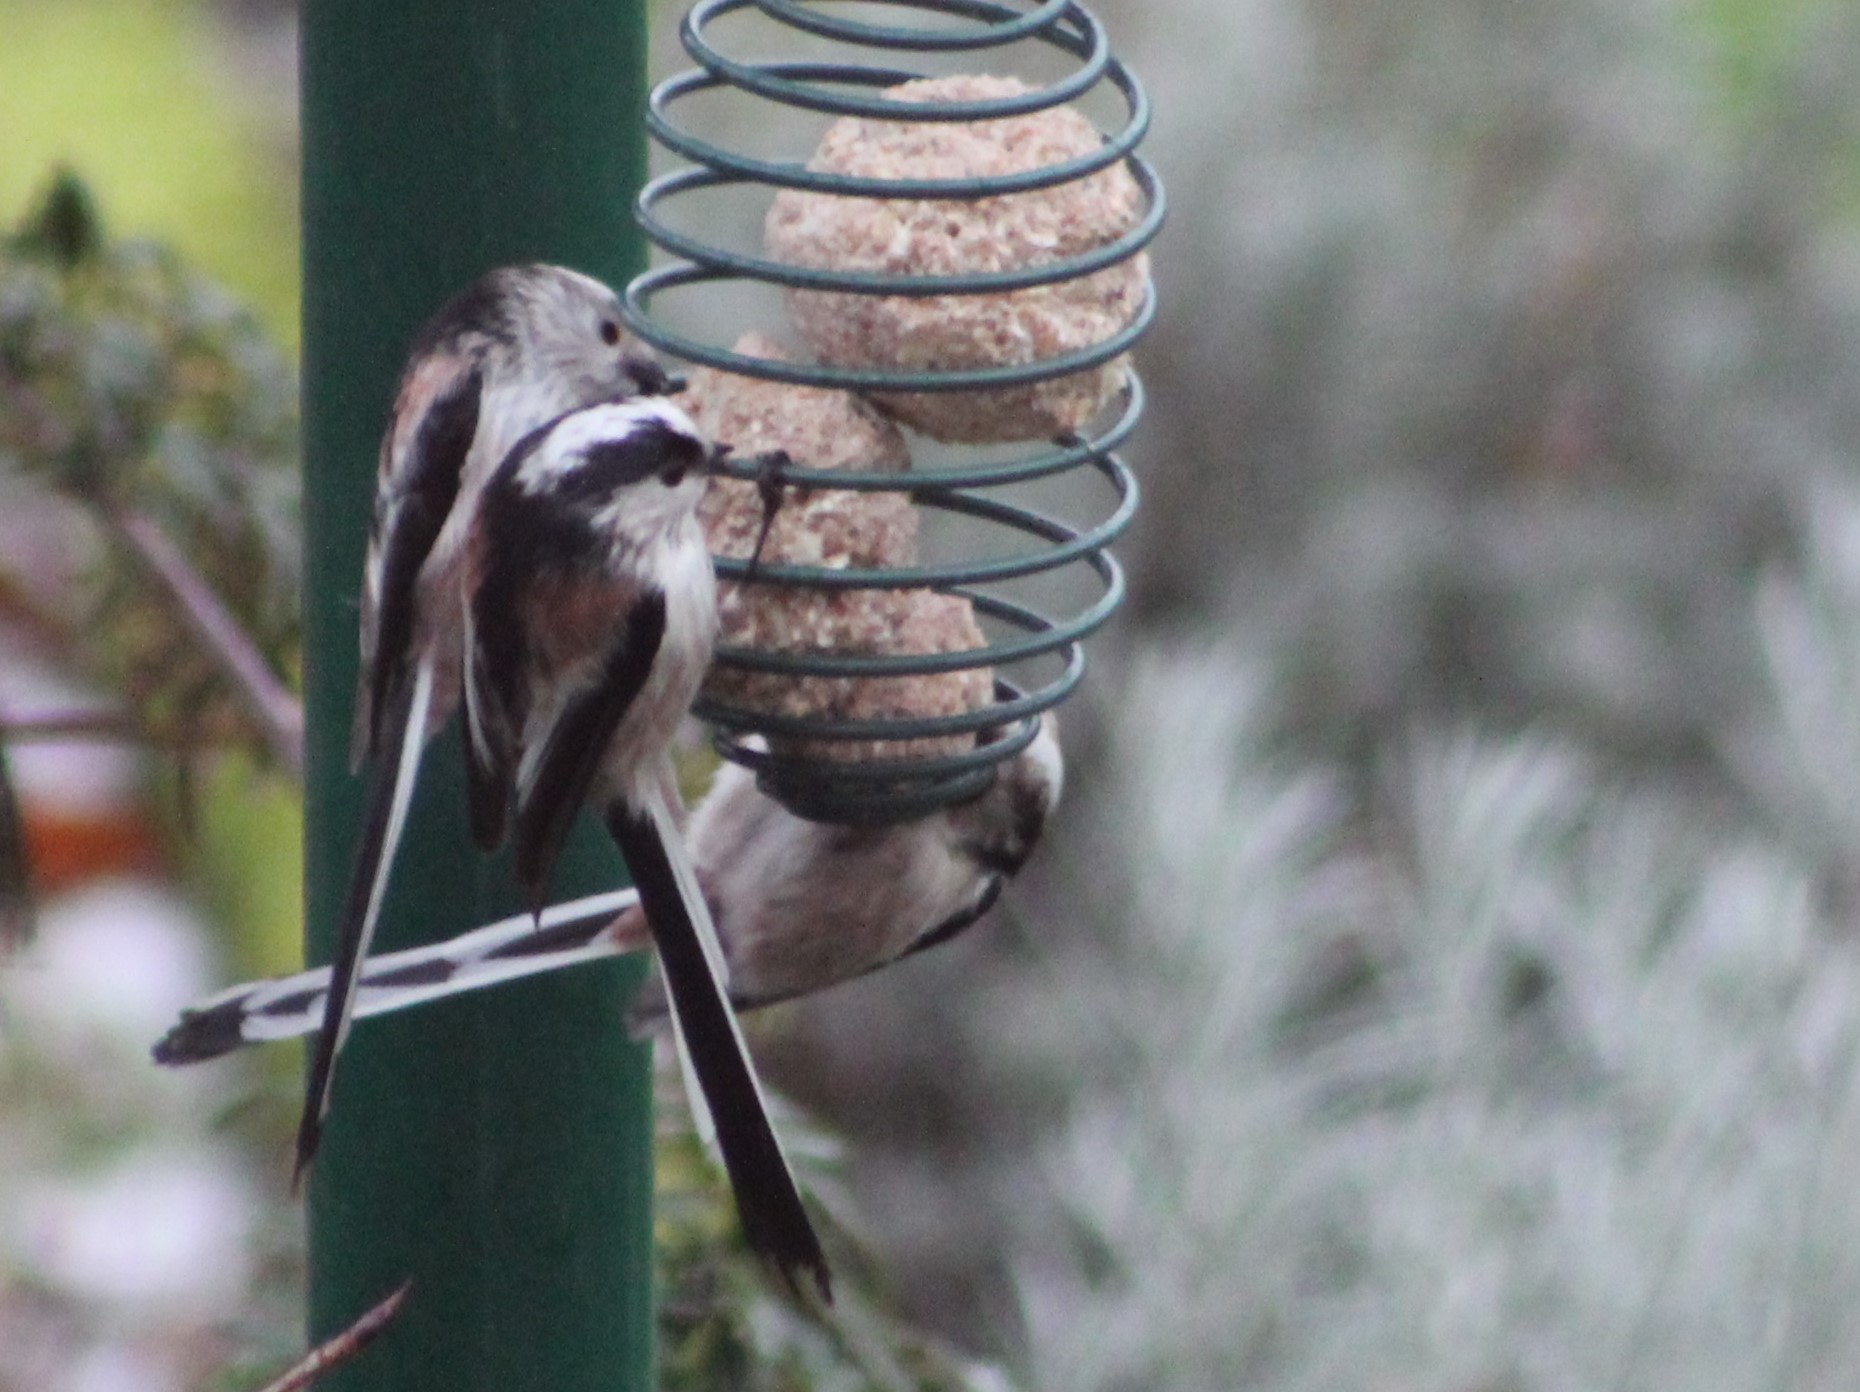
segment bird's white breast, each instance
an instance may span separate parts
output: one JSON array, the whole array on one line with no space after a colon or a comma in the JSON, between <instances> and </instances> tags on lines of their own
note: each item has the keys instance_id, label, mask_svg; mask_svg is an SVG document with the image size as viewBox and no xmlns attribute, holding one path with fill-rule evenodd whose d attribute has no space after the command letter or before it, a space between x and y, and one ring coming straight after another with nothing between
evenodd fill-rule
<instances>
[{"instance_id":1,"label":"bird's white breast","mask_svg":"<svg viewBox=\"0 0 1860 1392\"><path fill-rule=\"evenodd\" d=\"M649 570L662 584L666 608L665 632L647 682L621 723L603 761L603 778L610 790L638 805L658 774L658 755L669 743L691 705L713 654L718 626L714 575L701 530L692 516L658 540L648 558Z\"/></svg>"}]
</instances>

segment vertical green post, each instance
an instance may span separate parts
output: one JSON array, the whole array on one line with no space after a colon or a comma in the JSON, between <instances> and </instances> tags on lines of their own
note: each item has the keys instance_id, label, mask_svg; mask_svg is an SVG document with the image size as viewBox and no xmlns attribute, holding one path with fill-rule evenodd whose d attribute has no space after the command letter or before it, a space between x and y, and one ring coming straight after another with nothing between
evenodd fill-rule
<instances>
[{"instance_id":1,"label":"vertical green post","mask_svg":"<svg viewBox=\"0 0 1860 1392\"><path fill-rule=\"evenodd\" d=\"M361 803L361 784L346 774L346 740L356 663L356 600L382 426L410 335L445 298L493 265L524 260L562 261L619 285L644 262L629 206L643 175L644 0L305 0L301 22L309 775L306 914L312 958L328 960ZM632 962L514 987L356 1028L341 1063L326 1140L309 1184L311 1335L326 1338L411 1276L415 1288L394 1330L326 1385L403 1392L625 1392L646 1387L651 1374L651 1131L648 1056L623 1036L623 993L640 969ZM380 949L436 940L512 907L507 868L470 850L456 741L443 734L431 749L383 918ZM622 872L612 848L588 837L556 882L563 893L612 887Z\"/></svg>"}]
</instances>

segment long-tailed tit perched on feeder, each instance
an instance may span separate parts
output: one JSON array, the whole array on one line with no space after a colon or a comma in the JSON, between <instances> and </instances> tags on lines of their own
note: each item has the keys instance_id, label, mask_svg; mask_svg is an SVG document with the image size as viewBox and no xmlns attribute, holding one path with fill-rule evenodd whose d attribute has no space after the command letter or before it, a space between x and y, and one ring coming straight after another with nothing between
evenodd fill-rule
<instances>
[{"instance_id":1,"label":"long-tailed tit perched on feeder","mask_svg":"<svg viewBox=\"0 0 1860 1392\"><path fill-rule=\"evenodd\" d=\"M665 973L678 1043L712 1122L749 1243L791 1279L805 1269L830 1300L827 1265L772 1126L724 987L727 971L711 917L684 848L668 747L711 659L718 625L714 576L695 508L720 452L668 401L642 400L583 407L533 432L516 446L484 486L463 550L467 627L465 675L472 827L487 851L511 835L517 876L538 916L571 822L585 802L599 813L625 857Z\"/></svg>"},{"instance_id":2,"label":"long-tailed tit perched on feeder","mask_svg":"<svg viewBox=\"0 0 1860 1392\"><path fill-rule=\"evenodd\" d=\"M1029 747L1003 765L987 791L971 800L904 823L855 827L803 820L756 790L754 774L733 763L721 767L710 791L693 814L689 833L697 872L720 928L735 1007L747 1010L818 991L947 941L982 918L1037 844L1062 788L1063 767L1054 718L1048 713ZM657 980L648 982L633 1005L631 1021L640 1032L663 1022L666 1000ZM615 933L627 932L625 913Z\"/></svg>"},{"instance_id":3,"label":"long-tailed tit perched on feeder","mask_svg":"<svg viewBox=\"0 0 1860 1392\"><path fill-rule=\"evenodd\" d=\"M731 970L730 995L740 1011L824 989L942 943L982 918L1036 845L1062 788L1063 762L1051 714L1027 749L1003 764L995 782L978 798L905 823L856 829L799 819L757 789L753 776L731 764L724 767L690 819L690 852ZM355 1015L361 1018L651 946L636 890L620 890L544 910L540 920L523 914L437 944L369 959L358 981ZM296 1037L318 1029L330 973L325 969L230 988L186 1013L155 1048L158 1061L175 1065L204 1061L246 1044ZM664 994L655 980L637 998L630 1019L642 1032L664 1022Z\"/></svg>"},{"instance_id":4,"label":"long-tailed tit perched on feeder","mask_svg":"<svg viewBox=\"0 0 1860 1392\"><path fill-rule=\"evenodd\" d=\"M347 1036L353 980L372 938L424 745L458 703L464 624L458 587L461 550L478 492L499 461L525 434L565 411L600 400L664 392L666 375L622 329L619 302L608 286L557 265L528 265L492 270L440 309L414 342L382 444L361 611L361 661L352 744L352 763L376 765L339 931L333 981L309 1075L295 1151L299 1177L314 1155L329 1102L335 1058Z\"/></svg>"}]
</instances>

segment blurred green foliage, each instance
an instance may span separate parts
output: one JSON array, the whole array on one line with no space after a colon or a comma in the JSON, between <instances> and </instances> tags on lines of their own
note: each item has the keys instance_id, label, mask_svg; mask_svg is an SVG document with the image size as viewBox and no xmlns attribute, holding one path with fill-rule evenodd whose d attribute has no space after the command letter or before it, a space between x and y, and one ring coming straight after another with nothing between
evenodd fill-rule
<instances>
[{"instance_id":1,"label":"blurred green foliage","mask_svg":"<svg viewBox=\"0 0 1860 1392\"><path fill-rule=\"evenodd\" d=\"M302 966L303 817L301 791L293 784L262 771L245 758L214 760L199 782L199 804L190 870L215 923L237 926L225 943L232 971L238 978L286 974ZM272 1050L266 1054L266 1063L296 1091L302 1062L295 1050ZM284 1119L294 1125L294 1112Z\"/></svg>"},{"instance_id":2,"label":"blurred green foliage","mask_svg":"<svg viewBox=\"0 0 1860 1392\"><path fill-rule=\"evenodd\" d=\"M237 737L241 724L236 701L174 606L107 534L131 516L158 527L223 603L275 672L290 673L297 662L301 570L295 374L290 364L240 303L168 249L144 241L108 241L83 184L60 173L16 235L0 248L0 472L49 488L95 520L107 535L85 556L83 591L65 609L81 650L72 654L79 667L135 710L140 726L170 736Z\"/></svg>"},{"instance_id":3,"label":"blurred green foliage","mask_svg":"<svg viewBox=\"0 0 1860 1392\"><path fill-rule=\"evenodd\" d=\"M185 0L0 0L0 195L0 209L20 209L57 164L75 166L108 192L112 220L126 231L158 238L204 268L256 309L267 330L294 352L297 339L298 275L294 164L288 109L278 112L275 88L238 57L206 5Z\"/></svg>"},{"instance_id":4,"label":"blurred green foliage","mask_svg":"<svg viewBox=\"0 0 1860 1392\"><path fill-rule=\"evenodd\" d=\"M655 1148L655 1241L662 1292L659 1299L660 1387L669 1392L726 1387L742 1392L1006 1392L1013 1385L1001 1369L972 1360L914 1327L896 1313L896 1302L855 1235L861 1225L840 1187L838 1144L805 1117L789 1112L778 1117L822 1225L835 1273L835 1305L824 1320L802 1309L771 1279L742 1239L731 1201L691 1127L674 1069L659 1068L657 1113L662 1120Z\"/></svg>"},{"instance_id":5,"label":"blurred green foliage","mask_svg":"<svg viewBox=\"0 0 1860 1392\"><path fill-rule=\"evenodd\" d=\"M111 238L85 183L62 171L45 186L13 235L0 239L0 480L65 503L74 554L66 574L52 579L0 569L10 594L28 594L65 637L64 662L115 699L156 744L193 752L164 764L179 795L167 805L191 808L192 834L177 838L190 874L229 933L231 955L250 971L284 970L300 959L301 807L295 786L264 774L266 751L221 668L208 658L171 597L150 581L112 530L130 515L160 530L225 606L275 674L292 685L299 660L300 522L295 370L289 359L241 302L164 245ZM255 754L201 759L194 752L232 745Z\"/></svg>"},{"instance_id":6,"label":"blurred green foliage","mask_svg":"<svg viewBox=\"0 0 1860 1392\"><path fill-rule=\"evenodd\" d=\"M1860 133L1851 99L1854 63L1852 8L1845 0L1697 0L1693 29L1704 41L1721 123L1734 148L1770 153L1783 164L1803 167L1818 176L1801 195L1814 206L1849 226L1860 216Z\"/></svg>"},{"instance_id":7,"label":"blurred green foliage","mask_svg":"<svg viewBox=\"0 0 1860 1392\"><path fill-rule=\"evenodd\" d=\"M58 434L55 465L41 449L30 467L59 469L68 485L109 458L115 485L154 511L193 558L218 556L217 581L279 671L296 670L299 555L295 408L299 286L293 102L257 69L212 5L195 0L0 0L0 221L10 225L47 194L59 168L74 168L103 193L108 224L70 199L47 210L65 232L61 257L48 245L6 252L0 377L18 390L21 374L33 379L31 424ZM227 945L241 971L284 971L300 959L301 808L296 792L241 759L200 767L186 792L198 813L184 856L218 923L239 926ZM131 605L105 655L105 676L150 690L152 671L170 703L199 714L194 695L167 664L180 639L157 611ZM29 466L19 455L22 400L0 401L0 469ZM128 576L100 573L102 587L139 588ZM115 231L148 241L105 243Z\"/></svg>"},{"instance_id":8,"label":"blurred green foliage","mask_svg":"<svg viewBox=\"0 0 1860 1392\"><path fill-rule=\"evenodd\" d=\"M1714 45L1714 58L1734 98L1743 101L1759 101L1772 94L1775 87L1786 79L1795 51L1817 16L1841 0L1698 0L1698 18L1701 29Z\"/></svg>"}]
</instances>

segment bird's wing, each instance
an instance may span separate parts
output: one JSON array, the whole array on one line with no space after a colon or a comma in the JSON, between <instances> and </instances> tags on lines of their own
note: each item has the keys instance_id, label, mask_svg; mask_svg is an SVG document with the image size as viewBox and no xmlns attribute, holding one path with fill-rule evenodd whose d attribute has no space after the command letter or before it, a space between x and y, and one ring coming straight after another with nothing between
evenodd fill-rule
<instances>
[{"instance_id":1,"label":"bird's wing","mask_svg":"<svg viewBox=\"0 0 1860 1392\"><path fill-rule=\"evenodd\" d=\"M549 878L575 816L587 798L601 760L627 712L646 685L666 630L666 603L662 592L616 584L606 592L602 607L609 616L622 615L619 625L608 629L606 649L589 682L566 692L537 739L526 742L525 756L518 770L514 830L516 876L537 904L543 901ZM569 611L556 609L558 618Z\"/></svg>"},{"instance_id":2,"label":"bird's wing","mask_svg":"<svg viewBox=\"0 0 1860 1392\"><path fill-rule=\"evenodd\" d=\"M433 653L424 653L406 690L391 692L380 734L395 750L393 764L374 767L361 840L354 861L339 932L337 953L331 968L332 987L325 1002L320 1035L313 1055L297 1137L295 1173L299 1180L315 1154L328 1108L336 1055L346 1041L356 979L376 929L395 850L403 830L423 748L434 683Z\"/></svg>"},{"instance_id":3,"label":"bird's wing","mask_svg":"<svg viewBox=\"0 0 1860 1392\"><path fill-rule=\"evenodd\" d=\"M475 601L465 607L464 706L463 734L470 825L475 845L488 854L503 842L512 794L512 771L515 755L515 732L507 702L515 693L507 690L509 664L520 661L520 654L499 649L496 653L480 638L480 605ZM483 531L475 528L467 543L468 590L476 597L482 593L480 572L484 554ZM519 632L494 634L499 643L522 642Z\"/></svg>"},{"instance_id":4,"label":"bird's wing","mask_svg":"<svg viewBox=\"0 0 1860 1392\"><path fill-rule=\"evenodd\" d=\"M357 768L382 748L382 725L390 692L408 679L416 630L418 579L457 497L479 421L483 382L480 370L468 355L436 354L421 361L403 381L382 446L361 606L361 663L351 744L351 765Z\"/></svg>"}]
</instances>

